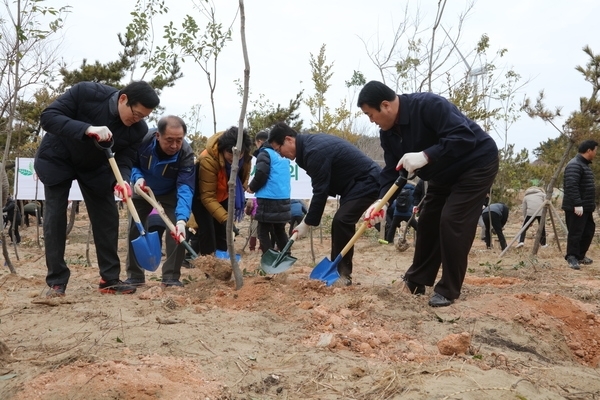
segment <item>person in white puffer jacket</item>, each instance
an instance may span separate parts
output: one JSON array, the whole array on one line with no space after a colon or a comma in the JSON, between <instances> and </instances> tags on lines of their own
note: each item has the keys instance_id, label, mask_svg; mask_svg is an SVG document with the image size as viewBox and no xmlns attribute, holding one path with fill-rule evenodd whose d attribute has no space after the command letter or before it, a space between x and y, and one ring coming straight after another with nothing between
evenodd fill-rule
<instances>
[{"instance_id":1,"label":"person in white puffer jacket","mask_svg":"<svg viewBox=\"0 0 600 400\"><path fill-rule=\"evenodd\" d=\"M541 208L540 208L545 201L546 195L543 189L538 187L532 186L526 190L522 203L522 207L524 219L523 226L527 224L529 220L533 218L537 220L539 225L541 222ZM528 227L521 234L517 248L522 247L524 244ZM546 246L546 236L545 227L543 227L540 242L541 246Z\"/></svg>"}]
</instances>

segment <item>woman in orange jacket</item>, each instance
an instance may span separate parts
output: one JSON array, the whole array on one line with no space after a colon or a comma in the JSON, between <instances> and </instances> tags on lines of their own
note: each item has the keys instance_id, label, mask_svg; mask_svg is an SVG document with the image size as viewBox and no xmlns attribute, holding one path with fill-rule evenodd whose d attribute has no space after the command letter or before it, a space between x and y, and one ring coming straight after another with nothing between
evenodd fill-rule
<instances>
[{"instance_id":1,"label":"woman in orange jacket","mask_svg":"<svg viewBox=\"0 0 600 400\"><path fill-rule=\"evenodd\" d=\"M199 156L198 165L197 182L192 209L198 228L199 249L202 256L212 254L217 250L227 251L226 232L226 225L228 217L228 206L229 190L228 185L233 157L232 148L237 145L238 127L232 127L225 131L217 133L208 139L206 147ZM250 153L251 141L248 133L244 129L238 173L236 181L235 212L234 221L239 221L243 218L245 201L244 192L248 185L252 158Z\"/></svg>"}]
</instances>

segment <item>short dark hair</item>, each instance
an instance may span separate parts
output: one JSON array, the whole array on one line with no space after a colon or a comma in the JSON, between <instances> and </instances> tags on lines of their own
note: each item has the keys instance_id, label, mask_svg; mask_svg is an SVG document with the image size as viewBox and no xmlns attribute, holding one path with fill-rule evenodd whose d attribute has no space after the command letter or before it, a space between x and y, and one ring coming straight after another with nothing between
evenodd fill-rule
<instances>
[{"instance_id":1,"label":"short dark hair","mask_svg":"<svg viewBox=\"0 0 600 400\"><path fill-rule=\"evenodd\" d=\"M286 136L296 137L298 133L284 122L277 122L271 129L269 134L268 141L270 144L274 142L280 145L283 144Z\"/></svg>"},{"instance_id":2,"label":"short dark hair","mask_svg":"<svg viewBox=\"0 0 600 400\"><path fill-rule=\"evenodd\" d=\"M393 90L386 85L378 81L369 81L360 91L357 102L357 106L360 107L366 105L380 112L380 106L383 101L393 101L397 96L394 90Z\"/></svg>"},{"instance_id":3,"label":"short dark hair","mask_svg":"<svg viewBox=\"0 0 600 400\"><path fill-rule=\"evenodd\" d=\"M587 152L589 150L593 150L598 146L598 142L597 142L593 140L586 140L582 142L581 142L578 148L578 153L582 154Z\"/></svg>"},{"instance_id":4,"label":"short dark hair","mask_svg":"<svg viewBox=\"0 0 600 400\"><path fill-rule=\"evenodd\" d=\"M166 131L167 126L178 128L179 127L183 127L184 137L187 133L187 127L184 121L179 116L170 115L161 118L157 124L157 129L160 135L163 135Z\"/></svg>"},{"instance_id":5,"label":"short dark hair","mask_svg":"<svg viewBox=\"0 0 600 400\"><path fill-rule=\"evenodd\" d=\"M134 81L127 85L127 86L120 90L119 95L125 94L127 97L127 102L129 106L133 106L139 104L148 109L154 109L160 104L160 100L154 89L145 81Z\"/></svg>"},{"instance_id":6,"label":"short dark hair","mask_svg":"<svg viewBox=\"0 0 600 400\"><path fill-rule=\"evenodd\" d=\"M233 126L228 129L222 133L222 135L217 139L217 143L218 151L222 152L226 151L231 152L233 148L237 145L238 127ZM251 140L246 129L244 129L243 132L242 146L241 153L248 153L250 149L251 145Z\"/></svg>"},{"instance_id":7,"label":"short dark hair","mask_svg":"<svg viewBox=\"0 0 600 400\"><path fill-rule=\"evenodd\" d=\"M260 130L255 136L255 141L259 141L259 140L264 142L265 141L268 139L269 134L268 130Z\"/></svg>"}]
</instances>

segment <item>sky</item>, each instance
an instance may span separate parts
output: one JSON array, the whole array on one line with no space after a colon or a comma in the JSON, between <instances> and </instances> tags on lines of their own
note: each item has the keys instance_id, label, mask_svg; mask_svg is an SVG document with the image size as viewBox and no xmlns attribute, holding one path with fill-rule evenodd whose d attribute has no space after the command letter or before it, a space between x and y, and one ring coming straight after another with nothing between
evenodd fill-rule
<instances>
[{"instance_id":1,"label":"sky","mask_svg":"<svg viewBox=\"0 0 600 400\"><path fill-rule=\"evenodd\" d=\"M349 93L343 82L350 79L354 70L361 70L368 80L379 79L377 70L369 59L364 43L372 47L379 43L389 45L394 26L403 20L407 5L409 17L414 19L418 5L422 29L432 25L438 1L360 0L330 1L246 0L246 37L250 62L250 100L256 100L262 94L274 104L286 105L300 90L304 90L304 99L314 94L309 61L311 54L317 56L322 44L326 44L327 63L333 63L331 85L326 97L330 108L337 107L345 97L357 112L355 94ZM503 58L493 60L496 66L505 69L513 68L528 83L517 94L518 100L528 97L534 100L541 89L545 91L547 105L551 108L562 107L562 115L567 116L579 107L579 97L591 95L591 87L575 69L577 65L585 66L588 57L581 49L588 44L596 54L600 54L600 28L596 21L600 11L600 2L596 0L574 0L569 2L550 0L508 0L500 1L478 0L465 21L458 46L465 55L485 32L491 40L490 54L501 48L509 50ZM124 32L136 0L104 0L100 2L83 1L71 2L72 10L66 21L65 35L60 51L65 62L72 68L79 66L83 58L105 62L114 60L120 48L116 33ZM243 80L244 67L240 35L239 19L234 21L238 0L217 0L216 5L217 18L226 25L233 23L233 39L220 56L216 91L217 131L238 124L241 104L235 80ZM209 137L212 132L212 115L208 88L205 75L192 61L183 64L184 77L162 93L161 102L166 114L189 114L191 107L200 103L203 118L198 130ZM510 128L507 142L515 145L516 150L524 149L532 150L548 139L557 137L559 132L539 119L533 120L524 114ZM461 0L449 0L441 22L451 33L457 29L457 17L465 8L467 3ZM200 19L189 0L165 0L171 11L169 19L178 22L186 12ZM376 134L378 129L363 116L357 123L365 133ZM300 111L306 126L310 125L311 116L306 106ZM504 138L492 133L500 148L505 145ZM47 0L55 6L66 4L65 0ZM156 32L160 38L160 20Z\"/></svg>"}]
</instances>

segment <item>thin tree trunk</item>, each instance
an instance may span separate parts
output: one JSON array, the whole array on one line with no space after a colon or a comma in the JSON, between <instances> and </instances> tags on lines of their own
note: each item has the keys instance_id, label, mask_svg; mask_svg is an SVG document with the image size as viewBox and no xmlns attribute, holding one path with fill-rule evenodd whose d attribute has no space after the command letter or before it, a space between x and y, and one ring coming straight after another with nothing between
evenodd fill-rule
<instances>
[{"instance_id":1,"label":"thin tree trunk","mask_svg":"<svg viewBox=\"0 0 600 400\"><path fill-rule=\"evenodd\" d=\"M235 252L233 230L233 223L235 211L235 194L236 180L239 168L240 150L242 147L244 124L248 99L249 88L250 68L246 42L245 29L245 12L243 0L239 0L240 18L240 29L245 69L244 70L243 100L238 125L238 135L237 144L233 151L233 159L231 169L231 173L228 184L229 188L228 214L227 225L227 240L229 253L236 285L236 290L239 290L243 285L243 276L236 259Z\"/></svg>"},{"instance_id":2,"label":"thin tree trunk","mask_svg":"<svg viewBox=\"0 0 600 400\"><path fill-rule=\"evenodd\" d=\"M575 144L573 140L570 140L568 145L558 166L547 187L546 192L546 200L551 202L554 187L560 173L563 167L567 160L569 154L574 145ZM545 227L547 210L548 210L548 207L544 207L541 214L540 223L539 223L534 242L534 245L532 249L532 255L536 255L538 251L540 246L540 242L542 234L542 228Z\"/></svg>"}]
</instances>

